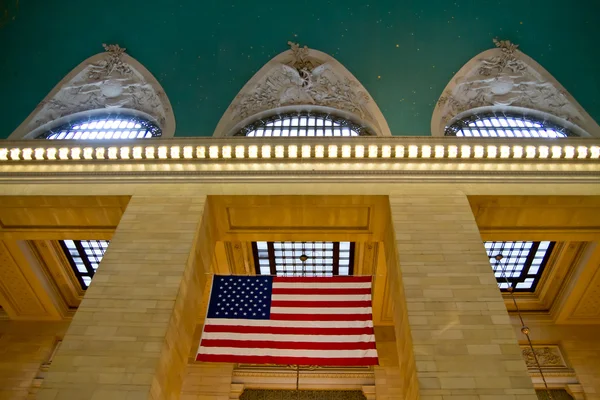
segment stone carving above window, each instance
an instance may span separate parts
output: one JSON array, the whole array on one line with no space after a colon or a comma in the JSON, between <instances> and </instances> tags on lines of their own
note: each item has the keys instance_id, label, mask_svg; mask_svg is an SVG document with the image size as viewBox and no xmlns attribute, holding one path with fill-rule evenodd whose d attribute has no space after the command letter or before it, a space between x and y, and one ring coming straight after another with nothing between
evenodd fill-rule
<instances>
[{"instance_id":1,"label":"stone carving above window","mask_svg":"<svg viewBox=\"0 0 600 400\"><path fill-rule=\"evenodd\" d=\"M596 123L564 88L539 64L519 50L519 46L508 41L494 39L495 49L485 51L471 60L455 75L442 94L435 108L432 120L432 135L442 135L445 127L460 115L482 107L491 107L501 110L513 108L538 111L555 117L579 128L583 136L591 135L600 137L600 128Z\"/></svg>"},{"instance_id":2,"label":"stone carving above window","mask_svg":"<svg viewBox=\"0 0 600 400\"><path fill-rule=\"evenodd\" d=\"M558 346L554 345L550 345L548 346L534 346L535 355L539 363L542 368L568 368ZM521 346L522 354L528 368L533 368L537 369L538 367L535 360L534 354L529 346Z\"/></svg>"},{"instance_id":3,"label":"stone carving above window","mask_svg":"<svg viewBox=\"0 0 600 400\"><path fill-rule=\"evenodd\" d=\"M125 53L126 49L119 46L103 44L105 52L91 57L79 65L58 84L10 137L16 139L27 137L35 137L39 131L48 129L56 122L69 116L101 110L113 113L122 110L137 112L142 116L154 120L161 129L164 136L173 136L175 125L170 103L163 89L153 76L142 65Z\"/></svg>"},{"instance_id":4,"label":"stone carving above window","mask_svg":"<svg viewBox=\"0 0 600 400\"><path fill-rule=\"evenodd\" d=\"M215 136L224 136L234 134L247 122L274 111L284 108L291 110L316 110L336 112L357 122L367 125L380 135L390 135L388 126L374 101L363 86L341 64L331 57L321 52L300 46L296 43L288 42L291 49L277 56L268 63L249 81L235 98L216 128Z\"/></svg>"}]
</instances>

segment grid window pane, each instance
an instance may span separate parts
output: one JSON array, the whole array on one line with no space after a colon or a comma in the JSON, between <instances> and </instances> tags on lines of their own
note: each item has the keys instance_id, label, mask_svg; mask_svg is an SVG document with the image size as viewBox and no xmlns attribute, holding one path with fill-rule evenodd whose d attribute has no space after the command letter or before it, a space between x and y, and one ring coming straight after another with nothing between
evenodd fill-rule
<instances>
[{"instance_id":1,"label":"grid window pane","mask_svg":"<svg viewBox=\"0 0 600 400\"><path fill-rule=\"evenodd\" d=\"M298 276L347 276L353 274L354 243L348 242L253 242L253 250L257 275Z\"/></svg>"},{"instance_id":2,"label":"grid window pane","mask_svg":"<svg viewBox=\"0 0 600 400\"><path fill-rule=\"evenodd\" d=\"M484 245L500 289L506 291L510 288L516 291L534 291L545 266L548 260L555 243L547 241L541 242L508 241L506 242L485 242Z\"/></svg>"},{"instance_id":3,"label":"grid window pane","mask_svg":"<svg viewBox=\"0 0 600 400\"><path fill-rule=\"evenodd\" d=\"M84 240L78 241L68 240L60 241L61 246L83 289L87 289L104 255L110 241L100 240Z\"/></svg>"},{"instance_id":4,"label":"grid window pane","mask_svg":"<svg viewBox=\"0 0 600 400\"><path fill-rule=\"evenodd\" d=\"M291 136L296 137L317 136L315 137L333 136L337 137L362 136L367 136L371 135L368 129L348 120L327 114L321 113L295 112L273 116L259 120L243 128L236 136L241 136L260 137L267 136L286 137Z\"/></svg>"},{"instance_id":5,"label":"grid window pane","mask_svg":"<svg viewBox=\"0 0 600 400\"><path fill-rule=\"evenodd\" d=\"M93 140L126 139L160 137L162 133L159 127L151 121L136 116L116 114L110 114L104 115L93 116L77 119L52 129L38 136L37 139L61 140Z\"/></svg>"},{"instance_id":6,"label":"grid window pane","mask_svg":"<svg viewBox=\"0 0 600 400\"><path fill-rule=\"evenodd\" d=\"M569 136L575 136L565 128L551 122L542 120L529 116L513 114L506 114L498 112L471 115L454 123L446 128L445 133L446 136L468 137L508 137L531 138L561 138Z\"/></svg>"}]
</instances>

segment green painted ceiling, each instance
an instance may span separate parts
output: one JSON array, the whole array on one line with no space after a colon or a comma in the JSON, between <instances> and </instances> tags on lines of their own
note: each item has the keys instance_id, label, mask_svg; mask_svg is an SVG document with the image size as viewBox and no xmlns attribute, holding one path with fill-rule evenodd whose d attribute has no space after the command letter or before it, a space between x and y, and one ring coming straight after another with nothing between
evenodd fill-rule
<instances>
[{"instance_id":1,"label":"green painted ceiling","mask_svg":"<svg viewBox=\"0 0 600 400\"><path fill-rule=\"evenodd\" d=\"M273 56L287 49L287 40L293 40L330 54L340 61L360 80L377 102L395 135L429 135L433 108L445 85L462 65L478 53L493 46L492 37L508 39L520 45L522 50L549 70L596 120L600 122L600 50L600 0L363 0L275 1L204 0L107 0L97 1L65 0L2 0L0 14L0 137L5 138L19 125L60 79L85 58L102 51L101 43L118 43L153 73L167 93L174 108L178 136L210 136L224 111L248 79Z\"/></svg>"}]
</instances>

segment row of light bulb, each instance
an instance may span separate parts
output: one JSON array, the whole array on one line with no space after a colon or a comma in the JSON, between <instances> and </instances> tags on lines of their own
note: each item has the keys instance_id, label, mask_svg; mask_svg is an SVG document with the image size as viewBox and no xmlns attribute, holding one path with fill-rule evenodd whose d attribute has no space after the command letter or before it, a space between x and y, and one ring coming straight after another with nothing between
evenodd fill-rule
<instances>
[{"instance_id":1,"label":"row of light bulb","mask_svg":"<svg viewBox=\"0 0 600 400\"><path fill-rule=\"evenodd\" d=\"M600 146L591 146L501 145L350 145L255 145L169 146L129 146L89 147L11 148L0 148L0 161L41 160L80 160L173 159L211 159L302 158L457 158L464 159L477 158L495 159L518 159L522 158L537 159L557 158L574 159L598 159L600 155Z\"/></svg>"}]
</instances>

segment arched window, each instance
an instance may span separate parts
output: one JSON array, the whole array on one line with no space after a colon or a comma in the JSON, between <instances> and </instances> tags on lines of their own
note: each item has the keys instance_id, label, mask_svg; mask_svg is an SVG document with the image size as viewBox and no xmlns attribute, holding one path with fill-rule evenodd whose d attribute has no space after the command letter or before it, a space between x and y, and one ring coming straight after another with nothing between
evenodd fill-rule
<instances>
[{"instance_id":1,"label":"arched window","mask_svg":"<svg viewBox=\"0 0 600 400\"><path fill-rule=\"evenodd\" d=\"M76 119L67 123L58 126L45 132L37 137L37 139L64 140L87 140L120 139L135 139L156 137L160 137L162 133L160 128L154 123L144 118L136 116L120 114L106 114Z\"/></svg>"},{"instance_id":2,"label":"arched window","mask_svg":"<svg viewBox=\"0 0 600 400\"><path fill-rule=\"evenodd\" d=\"M575 136L565 128L546 120L539 119L531 116L498 112L490 112L481 114L474 114L458 120L445 128L445 136L469 137L500 137L523 138L561 138L569 136Z\"/></svg>"},{"instance_id":3,"label":"arched window","mask_svg":"<svg viewBox=\"0 0 600 400\"><path fill-rule=\"evenodd\" d=\"M243 128L236 136L261 137L340 137L363 136L370 136L371 134L366 128L359 125L346 119L323 113L301 112L292 112L273 116L258 120Z\"/></svg>"}]
</instances>

